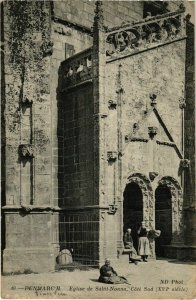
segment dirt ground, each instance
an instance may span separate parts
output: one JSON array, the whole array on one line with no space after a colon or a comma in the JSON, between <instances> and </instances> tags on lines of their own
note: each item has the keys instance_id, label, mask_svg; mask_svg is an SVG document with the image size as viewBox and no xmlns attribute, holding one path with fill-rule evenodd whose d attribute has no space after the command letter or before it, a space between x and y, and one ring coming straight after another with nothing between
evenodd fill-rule
<instances>
[{"instance_id":1,"label":"dirt ground","mask_svg":"<svg viewBox=\"0 0 196 300\"><path fill-rule=\"evenodd\" d=\"M132 264L122 265L112 265L118 274L125 276L128 280L130 284L117 284L119 285L103 284L98 282L99 273L99 269L91 269L87 271L81 270L68 271L62 270L54 273L34 274L7 276L2 276L2 285L1 292L2 298L39 299L48 298L63 299L82 299L86 298L95 299L99 298L104 299L188 299L192 299L196 298L196 265L192 262L179 262L172 260L155 260L157 261L142 262L137 265Z\"/></svg>"}]
</instances>

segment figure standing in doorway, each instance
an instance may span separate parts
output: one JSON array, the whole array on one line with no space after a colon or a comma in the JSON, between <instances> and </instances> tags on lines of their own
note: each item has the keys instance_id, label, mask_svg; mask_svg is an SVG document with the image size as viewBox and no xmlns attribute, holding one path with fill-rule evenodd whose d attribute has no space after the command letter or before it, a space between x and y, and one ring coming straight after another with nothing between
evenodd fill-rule
<instances>
[{"instance_id":1,"label":"figure standing in doorway","mask_svg":"<svg viewBox=\"0 0 196 300\"><path fill-rule=\"evenodd\" d=\"M150 250L148 236L149 229L145 226L145 221L141 222L141 225L138 231L137 231L139 238L138 252L141 256L144 262L147 262L148 255L150 255Z\"/></svg>"}]
</instances>

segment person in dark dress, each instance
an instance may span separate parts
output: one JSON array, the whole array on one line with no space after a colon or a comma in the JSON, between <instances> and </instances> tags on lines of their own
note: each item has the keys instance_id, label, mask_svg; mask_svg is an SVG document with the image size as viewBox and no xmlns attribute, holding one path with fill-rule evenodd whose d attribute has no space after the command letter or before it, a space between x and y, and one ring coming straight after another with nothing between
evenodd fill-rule
<instances>
[{"instance_id":1,"label":"person in dark dress","mask_svg":"<svg viewBox=\"0 0 196 300\"><path fill-rule=\"evenodd\" d=\"M118 276L116 271L110 266L110 260L108 258L105 260L105 264L100 268L100 275L98 281L104 283L112 284L127 283L127 279L125 277L119 276Z\"/></svg>"},{"instance_id":2,"label":"person in dark dress","mask_svg":"<svg viewBox=\"0 0 196 300\"><path fill-rule=\"evenodd\" d=\"M141 225L138 231L139 243L138 248L138 252L141 256L144 262L147 262L148 255L150 255L150 250L148 236L149 229L145 226L145 221L141 222Z\"/></svg>"},{"instance_id":3,"label":"person in dark dress","mask_svg":"<svg viewBox=\"0 0 196 300\"><path fill-rule=\"evenodd\" d=\"M124 236L124 245L125 249L130 249L129 258L129 262L134 262L136 265L139 260L140 262L140 257L138 257L137 252L133 245L133 242L131 234L131 229L129 228L128 227L127 231Z\"/></svg>"},{"instance_id":4,"label":"person in dark dress","mask_svg":"<svg viewBox=\"0 0 196 300\"><path fill-rule=\"evenodd\" d=\"M110 281L111 277L115 275L116 276L117 276L117 272L110 266L110 261L111 260L107 259L106 258L105 263L100 269L100 274L99 281L104 283L108 283Z\"/></svg>"}]
</instances>

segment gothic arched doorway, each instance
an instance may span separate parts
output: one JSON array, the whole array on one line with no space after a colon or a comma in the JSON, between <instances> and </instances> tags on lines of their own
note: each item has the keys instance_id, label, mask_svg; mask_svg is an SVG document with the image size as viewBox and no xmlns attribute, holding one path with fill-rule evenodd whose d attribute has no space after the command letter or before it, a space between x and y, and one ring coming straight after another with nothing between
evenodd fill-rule
<instances>
[{"instance_id":1,"label":"gothic arched doorway","mask_svg":"<svg viewBox=\"0 0 196 300\"><path fill-rule=\"evenodd\" d=\"M127 183L124 193L123 217L124 228L124 232L129 228L133 229L132 230L132 235L134 246L137 250L138 245L137 232L138 226L143 219L143 196L142 191L140 187L137 183L131 181L128 185Z\"/></svg>"},{"instance_id":2,"label":"gothic arched doorway","mask_svg":"<svg viewBox=\"0 0 196 300\"><path fill-rule=\"evenodd\" d=\"M169 245L171 244L172 236L172 197L171 192L168 186L166 185L159 185L156 190L155 193L155 228L161 230L161 235L160 237L156 239L155 246L156 255L158 256L162 256L164 255L164 251L163 246L165 245Z\"/></svg>"}]
</instances>

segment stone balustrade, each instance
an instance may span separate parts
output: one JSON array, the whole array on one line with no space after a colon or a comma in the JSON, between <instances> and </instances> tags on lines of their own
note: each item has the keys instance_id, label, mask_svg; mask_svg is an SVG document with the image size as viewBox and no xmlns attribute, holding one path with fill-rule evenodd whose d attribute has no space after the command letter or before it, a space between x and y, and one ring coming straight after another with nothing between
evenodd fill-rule
<instances>
[{"instance_id":1,"label":"stone balustrade","mask_svg":"<svg viewBox=\"0 0 196 300\"><path fill-rule=\"evenodd\" d=\"M115 27L111 29L107 29L106 36L106 56L107 60L113 59L136 53L150 48L156 47L162 44L168 43L185 37L186 36L185 27L185 22L184 9L179 9L178 11L171 13L167 13L163 15L159 15L154 17L149 16L143 20L139 22L135 22L127 24L122 25L119 27Z\"/></svg>"},{"instance_id":2,"label":"stone balustrade","mask_svg":"<svg viewBox=\"0 0 196 300\"><path fill-rule=\"evenodd\" d=\"M73 56L65 60L62 64L62 90L65 90L69 88L77 85L87 81L92 78L92 48L90 48Z\"/></svg>"}]
</instances>

